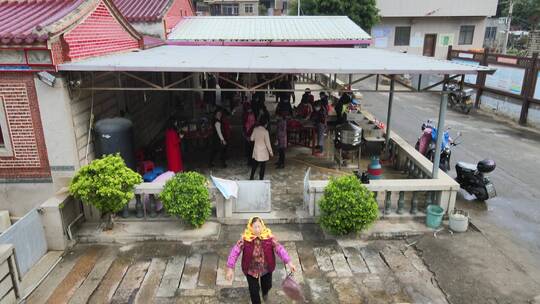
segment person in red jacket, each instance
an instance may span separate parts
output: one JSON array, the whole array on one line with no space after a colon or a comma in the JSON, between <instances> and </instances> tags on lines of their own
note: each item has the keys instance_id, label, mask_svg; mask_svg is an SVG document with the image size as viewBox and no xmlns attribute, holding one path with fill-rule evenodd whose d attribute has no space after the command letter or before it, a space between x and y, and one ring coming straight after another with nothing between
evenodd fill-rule
<instances>
[{"instance_id":1,"label":"person in red jacket","mask_svg":"<svg viewBox=\"0 0 540 304\"><path fill-rule=\"evenodd\" d=\"M181 139L175 127L173 121L169 122L169 123L165 133L165 147L167 159L168 166L168 170L177 173L183 171L183 165L181 149Z\"/></svg>"},{"instance_id":2,"label":"person in red jacket","mask_svg":"<svg viewBox=\"0 0 540 304\"><path fill-rule=\"evenodd\" d=\"M262 295L265 303L267 300L268 293L272 286L272 273L275 269L276 263L275 254L289 267L292 272L296 272L296 267L291 261L291 259L283 246L277 242L270 229L266 228L262 219L258 217L252 217L248 222L247 226L241 238L233 247L227 261L227 267L226 280L232 281L235 265L242 252L242 271L246 277L248 284L250 294L251 302L255 304L261 303L259 291L262 291Z\"/></svg>"}]
</instances>

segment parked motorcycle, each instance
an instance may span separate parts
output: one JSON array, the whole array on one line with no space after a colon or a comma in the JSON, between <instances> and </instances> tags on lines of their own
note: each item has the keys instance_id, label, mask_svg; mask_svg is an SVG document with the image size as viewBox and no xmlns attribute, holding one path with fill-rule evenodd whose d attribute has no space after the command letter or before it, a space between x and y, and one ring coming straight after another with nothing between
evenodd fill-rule
<instances>
[{"instance_id":1,"label":"parked motorcycle","mask_svg":"<svg viewBox=\"0 0 540 304\"><path fill-rule=\"evenodd\" d=\"M436 148L437 132L437 128L434 127L434 120L428 120L427 122L423 123L421 128L424 133L419 137L415 146L416 149L432 162L434 161L434 157ZM459 145L451 137L448 128L443 133L443 139L441 143L441 147L439 168L446 172L450 171L451 147ZM456 139L462 135L458 132Z\"/></svg>"},{"instance_id":2,"label":"parked motorcycle","mask_svg":"<svg viewBox=\"0 0 540 304\"><path fill-rule=\"evenodd\" d=\"M478 200L484 201L492 198L496 196L496 191L494 186L486 174L492 172L496 166L495 160L485 159L486 160L479 161L477 165L463 162L458 162L455 167L457 174L456 180L464 190L471 194L474 194Z\"/></svg>"},{"instance_id":3,"label":"parked motorcycle","mask_svg":"<svg viewBox=\"0 0 540 304\"><path fill-rule=\"evenodd\" d=\"M471 89L466 89L462 90L458 85L454 83L449 84L445 85L445 90L449 91L448 98L448 106L451 108L458 108L465 113L469 114L473 106L472 95L474 91Z\"/></svg>"}]
</instances>

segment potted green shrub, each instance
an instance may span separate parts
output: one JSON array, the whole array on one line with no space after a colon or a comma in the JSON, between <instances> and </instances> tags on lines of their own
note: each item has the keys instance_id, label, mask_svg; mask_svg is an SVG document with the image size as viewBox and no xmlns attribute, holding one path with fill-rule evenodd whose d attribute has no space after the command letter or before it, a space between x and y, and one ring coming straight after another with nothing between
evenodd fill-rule
<instances>
[{"instance_id":1,"label":"potted green shrub","mask_svg":"<svg viewBox=\"0 0 540 304\"><path fill-rule=\"evenodd\" d=\"M194 227L198 228L202 226L211 215L211 205L209 192L206 177L196 172L183 172L176 175L166 182L163 190L159 196L165 208L169 214L178 216L185 221Z\"/></svg>"},{"instance_id":2,"label":"potted green shrub","mask_svg":"<svg viewBox=\"0 0 540 304\"><path fill-rule=\"evenodd\" d=\"M379 213L378 205L372 192L362 185L356 176L350 175L337 178L332 178L325 189L323 197L319 202L321 214L319 221L323 228L334 234L341 235L347 234L353 232L358 232L369 227L378 217Z\"/></svg>"},{"instance_id":3,"label":"potted green shrub","mask_svg":"<svg viewBox=\"0 0 540 304\"><path fill-rule=\"evenodd\" d=\"M69 189L70 194L79 199L84 203L92 205L102 212L103 216L107 216L107 222L106 229L112 229L114 224L113 219L113 215L124 207L134 196L133 192L135 185L142 183L142 179L140 175L126 166L122 158L117 154L115 155L107 155L100 159L96 159L89 164L81 168L75 175L70 184Z\"/></svg>"}]
</instances>

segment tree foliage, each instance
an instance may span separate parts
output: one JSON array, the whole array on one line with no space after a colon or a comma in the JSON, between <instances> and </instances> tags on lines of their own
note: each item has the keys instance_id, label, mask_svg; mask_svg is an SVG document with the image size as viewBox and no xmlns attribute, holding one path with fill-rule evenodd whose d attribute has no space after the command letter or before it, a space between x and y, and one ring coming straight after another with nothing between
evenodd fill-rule
<instances>
[{"instance_id":1,"label":"tree foliage","mask_svg":"<svg viewBox=\"0 0 540 304\"><path fill-rule=\"evenodd\" d=\"M301 15L334 15L347 16L366 31L369 31L379 20L378 10L376 6L376 0L301 0ZM289 9L289 15L296 15L298 2L297 0L293 0L290 4Z\"/></svg>"},{"instance_id":2,"label":"tree foliage","mask_svg":"<svg viewBox=\"0 0 540 304\"><path fill-rule=\"evenodd\" d=\"M119 212L134 196L133 190L134 186L142 182L141 176L126 166L122 158L118 154L114 155L108 155L100 159L96 159L89 164L81 168L75 175L70 184L69 189L70 194L79 199L84 203L92 205L105 214Z\"/></svg>"},{"instance_id":3,"label":"tree foliage","mask_svg":"<svg viewBox=\"0 0 540 304\"><path fill-rule=\"evenodd\" d=\"M512 25L519 28L523 30L534 30L540 28L540 0L513 0L514 6L512 16ZM505 1L500 1L499 6L500 17L504 17L508 16L509 6L509 0Z\"/></svg>"},{"instance_id":4,"label":"tree foliage","mask_svg":"<svg viewBox=\"0 0 540 304\"><path fill-rule=\"evenodd\" d=\"M160 193L160 197L166 210L170 214L179 216L193 226L198 227L202 226L211 214L211 205L206 177L196 172L184 172L176 175L171 179L167 181L162 192Z\"/></svg>"},{"instance_id":5,"label":"tree foliage","mask_svg":"<svg viewBox=\"0 0 540 304\"><path fill-rule=\"evenodd\" d=\"M362 185L356 176L350 175L332 179L325 189L323 197L319 202L319 206L321 211L320 222L323 228L337 235L343 235L353 232L357 232L367 228L378 218L379 212L378 205L372 192Z\"/></svg>"}]
</instances>

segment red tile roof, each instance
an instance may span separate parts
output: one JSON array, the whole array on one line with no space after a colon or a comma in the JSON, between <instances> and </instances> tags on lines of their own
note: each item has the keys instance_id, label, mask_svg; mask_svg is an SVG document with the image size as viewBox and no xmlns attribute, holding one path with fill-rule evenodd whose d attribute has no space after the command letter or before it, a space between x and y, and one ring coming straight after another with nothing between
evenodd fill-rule
<instances>
[{"instance_id":1,"label":"red tile roof","mask_svg":"<svg viewBox=\"0 0 540 304\"><path fill-rule=\"evenodd\" d=\"M131 22L151 22L156 21L160 19L164 16L166 10L170 5L171 0L114 0L114 3L127 20Z\"/></svg>"},{"instance_id":2,"label":"red tile roof","mask_svg":"<svg viewBox=\"0 0 540 304\"><path fill-rule=\"evenodd\" d=\"M11 0L0 0L0 44L31 44L35 42L42 42L48 39L48 33L44 33L36 34L36 32L40 32L44 27L61 19L79 6L85 0L21 0L17 1Z\"/></svg>"}]
</instances>

